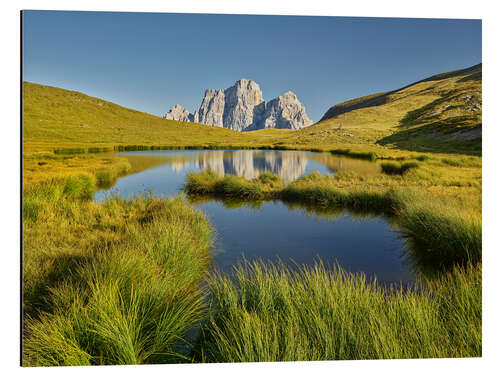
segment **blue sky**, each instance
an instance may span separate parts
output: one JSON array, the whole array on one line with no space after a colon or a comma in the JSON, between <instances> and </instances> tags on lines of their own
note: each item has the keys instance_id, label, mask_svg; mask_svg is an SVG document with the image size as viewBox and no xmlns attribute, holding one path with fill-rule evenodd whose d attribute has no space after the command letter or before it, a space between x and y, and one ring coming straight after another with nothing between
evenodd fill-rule
<instances>
[{"instance_id":1,"label":"blue sky","mask_svg":"<svg viewBox=\"0 0 500 375\"><path fill-rule=\"evenodd\" d=\"M217 15L194 14L32 11L25 11L23 18L23 80L75 90L131 108L158 115L167 111L175 104L181 104L192 112L199 107L206 88L225 89L241 78L250 78L260 85L266 102L291 89L304 104L310 118L317 122L330 106L348 99L397 88L434 74L467 67L482 62L481 20L375 18Z\"/></svg>"}]
</instances>

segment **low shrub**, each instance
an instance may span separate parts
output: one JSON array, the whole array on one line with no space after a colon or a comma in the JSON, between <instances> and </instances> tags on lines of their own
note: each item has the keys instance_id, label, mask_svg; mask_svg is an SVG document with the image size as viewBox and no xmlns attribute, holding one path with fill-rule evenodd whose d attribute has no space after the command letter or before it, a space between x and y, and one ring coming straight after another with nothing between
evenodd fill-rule
<instances>
[{"instance_id":1,"label":"low shrub","mask_svg":"<svg viewBox=\"0 0 500 375\"><path fill-rule=\"evenodd\" d=\"M405 174L408 170L419 167L419 164L415 162L407 162L400 164L392 162L385 162L381 164L381 166L382 172L389 175L401 175Z\"/></svg>"},{"instance_id":2,"label":"low shrub","mask_svg":"<svg viewBox=\"0 0 500 375\"><path fill-rule=\"evenodd\" d=\"M372 161L376 161L378 157L376 153L374 152L354 152L349 149L335 149L330 151L331 154L337 155L341 155L350 157L355 158L364 159Z\"/></svg>"},{"instance_id":3,"label":"low shrub","mask_svg":"<svg viewBox=\"0 0 500 375\"><path fill-rule=\"evenodd\" d=\"M419 161L423 161L422 162L430 159L430 157L426 155L420 155L418 157L417 155L414 159Z\"/></svg>"},{"instance_id":4,"label":"low shrub","mask_svg":"<svg viewBox=\"0 0 500 375\"><path fill-rule=\"evenodd\" d=\"M457 161L450 159L444 158L440 160L443 162L441 163L448 165L456 167L460 166L460 163Z\"/></svg>"}]
</instances>

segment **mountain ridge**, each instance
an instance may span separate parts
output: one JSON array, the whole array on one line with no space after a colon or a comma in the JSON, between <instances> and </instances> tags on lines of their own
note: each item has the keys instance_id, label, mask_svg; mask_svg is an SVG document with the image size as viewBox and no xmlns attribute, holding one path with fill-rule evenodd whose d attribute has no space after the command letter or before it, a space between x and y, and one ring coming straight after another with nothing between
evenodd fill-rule
<instances>
[{"instance_id":1,"label":"mountain ridge","mask_svg":"<svg viewBox=\"0 0 500 375\"><path fill-rule=\"evenodd\" d=\"M224 90L218 89L206 89L199 109L191 113L177 103L173 108L162 117L172 120L192 122L213 126L222 127L240 131L248 131L271 128L284 129L300 129L313 124L307 115L304 105L300 102L295 94L290 90L266 103L259 86L256 82L242 77L233 85Z\"/></svg>"},{"instance_id":2,"label":"mountain ridge","mask_svg":"<svg viewBox=\"0 0 500 375\"><path fill-rule=\"evenodd\" d=\"M435 74L429 77L409 84L400 88L394 90L383 92L375 93L341 102L329 108L327 112L322 117L318 123L333 117L358 109L386 104L389 96L396 93L418 84L435 80L441 80L471 73L470 77L478 78L478 72L480 76L482 72L482 62L473 66L448 72Z\"/></svg>"}]
</instances>

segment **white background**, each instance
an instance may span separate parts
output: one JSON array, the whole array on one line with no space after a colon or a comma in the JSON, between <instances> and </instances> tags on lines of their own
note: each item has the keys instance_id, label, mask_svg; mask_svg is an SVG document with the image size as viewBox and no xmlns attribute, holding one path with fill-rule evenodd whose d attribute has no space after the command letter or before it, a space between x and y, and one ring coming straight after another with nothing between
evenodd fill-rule
<instances>
[{"instance_id":1,"label":"white background","mask_svg":"<svg viewBox=\"0 0 500 375\"><path fill-rule=\"evenodd\" d=\"M500 125L498 115L500 82L498 73L500 66L498 57L500 12L495 7L495 1L423 0L409 2L384 0L368 1L352 0L346 1L290 0L286 1L254 0L238 4L236 0L183 1L93 1L4 1L1 6L0 83L0 140L2 176L1 181L1 201L0 250L2 254L1 268L0 323L0 368L5 369L2 373L20 372L39 373L102 373L111 374L139 372L143 373L230 374L279 373L296 374L329 373L335 372L354 374L432 374L436 373L467 374L498 373L500 368L499 298L500 250L495 234L500 233L495 215L499 212L499 169ZM474 18L483 20L483 183L483 359L446 359L310 362L186 365L118 366L95 367L23 369L19 367L20 349L20 117L20 9L129 11L203 13L273 14L385 17L450 18Z\"/></svg>"}]
</instances>

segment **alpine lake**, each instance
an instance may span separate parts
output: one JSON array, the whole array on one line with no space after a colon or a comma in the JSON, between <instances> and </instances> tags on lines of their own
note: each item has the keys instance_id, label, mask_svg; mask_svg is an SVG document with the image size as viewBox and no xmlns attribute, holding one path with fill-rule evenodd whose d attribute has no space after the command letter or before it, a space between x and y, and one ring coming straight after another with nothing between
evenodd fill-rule
<instances>
[{"instance_id":1,"label":"alpine lake","mask_svg":"<svg viewBox=\"0 0 500 375\"><path fill-rule=\"evenodd\" d=\"M382 214L372 213L356 213L345 210L334 210L279 201L239 201L205 197L201 199L189 199L192 205L205 213L214 225L216 238L213 251L213 263L218 270L230 274L234 266L244 261L281 262L290 267L311 266L320 261L329 269L338 265L348 272L364 273L368 279L376 278L378 283L386 286L395 285L409 286L415 282L418 272L408 255L408 245L398 229L396 221ZM119 178L111 188L96 192L94 199L98 202L117 195L124 198L148 194L167 198L181 194L188 173L209 169L220 175L233 174L250 179L258 177L262 172L271 172L278 175L285 184L315 171L325 175L351 171L364 175L381 173L380 163L337 156L331 154L299 151L251 150L170 150L158 151L125 152L116 154L128 159L133 168L142 171Z\"/></svg>"}]
</instances>

